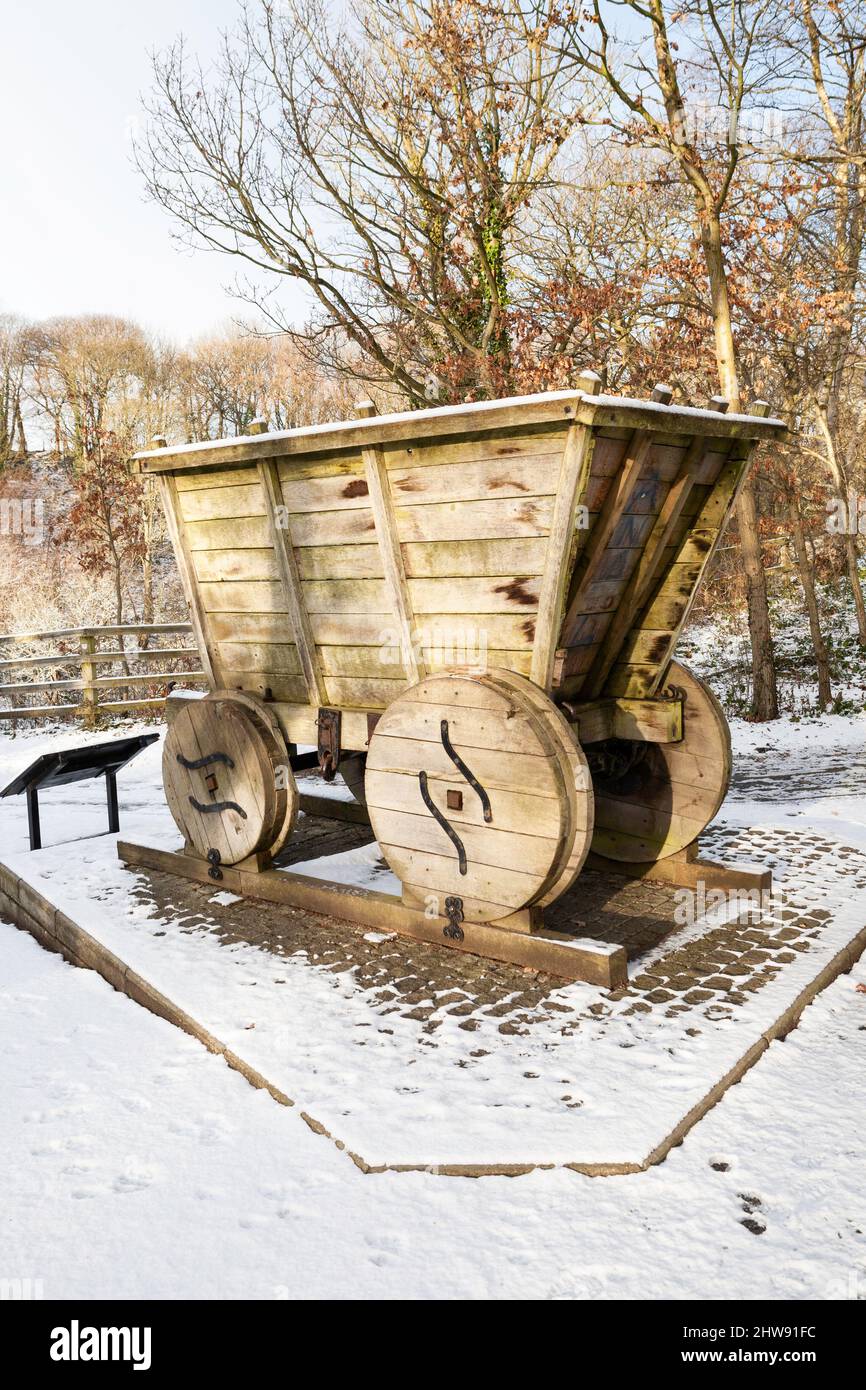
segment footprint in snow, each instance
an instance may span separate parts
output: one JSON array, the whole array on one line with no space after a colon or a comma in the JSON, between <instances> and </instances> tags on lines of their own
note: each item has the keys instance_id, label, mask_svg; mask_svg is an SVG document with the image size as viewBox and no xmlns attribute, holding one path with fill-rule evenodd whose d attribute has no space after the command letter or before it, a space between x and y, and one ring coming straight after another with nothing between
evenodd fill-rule
<instances>
[{"instance_id":1,"label":"footprint in snow","mask_svg":"<svg viewBox=\"0 0 866 1390\"><path fill-rule=\"evenodd\" d=\"M143 1169L138 1171L127 1171L117 1176L112 1184L113 1192L120 1194L125 1194L145 1189L151 1185L154 1180L154 1175L148 1171Z\"/></svg>"},{"instance_id":2,"label":"footprint in snow","mask_svg":"<svg viewBox=\"0 0 866 1390\"><path fill-rule=\"evenodd\" d=\"M763 1234L767 1229L765 1221L761 1217L753 1215L762 1205L762 1199L754 1194L740 1193L738 1195L742 1204L742 1210L747 1214L740 1219L740 1223L754 1235Z\"/></svg>"},{"instance_id":3,"label":"footprint in snow","mask_svg":"<svg viewBox=\"0 0 866 1390\"><path fill-rule=\"evenodd\" d=\"M88 1135L77 1135L61 1139L51 1140L44 1144L31 1149L31 1156L38 1158L85 1152L94 1148L96 1143L95 1139Z\"/></svg>"}]
</instances>

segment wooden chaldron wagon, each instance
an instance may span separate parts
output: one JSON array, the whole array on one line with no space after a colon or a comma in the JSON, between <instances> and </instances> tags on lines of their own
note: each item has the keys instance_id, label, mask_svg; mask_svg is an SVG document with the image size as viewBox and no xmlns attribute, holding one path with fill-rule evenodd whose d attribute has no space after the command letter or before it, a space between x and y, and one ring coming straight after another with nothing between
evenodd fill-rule
<instances>
[{"instance_id":1,"label":"wooden chaldron wagon","mask_svg":"<svg viewBox=\"0 0 866 1390\"><path fill-rule=\"evenodd\" d=\"M166 516L211 690L205 699L177 701L165 743L164 778L168 803L186 844L182 855L120 844L122 858L258 895L576 978L616 985L625 977L623 950L544 929L543 911L572 885L585 864L681 884L731 879L731 872L697 859L697 840L725 797L731 766L729 728L713 693L673 657L674 646L736 498L756 442L784 431L762 402L748 416L673 406L669 388L657 387L650 402L602 395L598 377L587 372L576 390L382 416L367 402L353 421L156 450L138 455L138 467L160 479ZM311 764L310 745L327 779L342 771L358 802L329 807L369 819L385 860L404 887L401 898L271 868L303 807L293 772Z\"/></svg>"}]
</instances>

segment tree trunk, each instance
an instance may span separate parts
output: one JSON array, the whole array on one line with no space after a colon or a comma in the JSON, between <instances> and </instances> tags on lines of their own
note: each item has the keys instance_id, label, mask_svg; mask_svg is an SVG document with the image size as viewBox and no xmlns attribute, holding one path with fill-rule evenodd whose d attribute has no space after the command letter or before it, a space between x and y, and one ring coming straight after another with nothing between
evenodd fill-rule
<instances>
[{"instance_id":1,"label":"tree trunk","mask_svg":"<svg viewBox=\"0 0 866 1390\"><path fill-rule=\"evenodd\" d=\"M779 715L777 685L766 579L758 531L756 499L753 484L748 479L741 490L736 509L741 551L746 582L752 673L752 717L760 721L776 719ZM719 217L703 210L701 216L701 241L710 288L715 350L721 388L733 411L740 409L740 395L729 298Z\"/></svg>"},{"instance_id":2,"label":"tree trunk","mask_svg":"<svg viewBox=\"0 0 866 1390\"><path fill-rule=\"evenodd\" d=\"M802 519L795 500L789 504L789 516L796 560L804 596L817 670L819 705L823 711L832 704L832 695L827 648L822 633L813 570L809 557Z\"/></svg>"},{"instance_id":3,"label":"tree trunk","mask_svg":"<svg viewBox=\"0 0 866 1390\"><path fill-rule=\"evenodd\" d=\"M18 441L18 454L20 458L26 459L27 455L27 446L25 430L21 408L20 404L20 400L16 400L15 409L15 425Z\"/></svg>"},{"instance_id":4,"label":"tree trunk","mask_svg":"<svg viewBox=\"0 0 866 1390\"><path fill-rule=\"evenodd\" d=\"M841 501L844 515L848 515L849 496L846 472L840 461L829 415L829 409L818 404L815 409L815 417L824 442L827 460L837 498ZM866 605L859 577L859 561L855 531L851 530L852 518L848 517L848 527L845 537L846 571L854 602L860 644L866 646ZM852 521L856 529L857 517Z\"/></svg>"},{"instance_id":5,"label":"tree trunk","mask_svg":"<svg viewBox=\"0 0 866 1390\"><path fill-rule=\"evenodd\" d=\"M752 717L760 722L779 718L778 694L774 654L769 615L767 588L757 524L757 509L754 490L748 479L741 491L736 510L746 587L752 662Z\"/></svg>"},{"instance_id":6,"label":"tree trunk","mask_svg":"<svg viewBox=\"0 0 866 1390\"><path fill-rule=\"evenodd\" d=\"M845 536L846 565L848 578L854 600L860 645L866 645L866 606L859 576L859 560L855 534L849 533Z\"/></svg>"}]
</instances>

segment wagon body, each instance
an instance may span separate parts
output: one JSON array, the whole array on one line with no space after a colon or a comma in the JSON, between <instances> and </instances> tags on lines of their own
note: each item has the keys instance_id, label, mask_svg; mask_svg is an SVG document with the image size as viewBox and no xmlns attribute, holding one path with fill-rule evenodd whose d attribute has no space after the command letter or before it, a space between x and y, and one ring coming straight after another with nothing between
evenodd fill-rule
<instances>
[{"instance_id":1,"label":"wagon body","mask_svg":"<svg viewBox=\"0 0 866 1390\"><path fill-rule=\"evenodd\" d=\"M600 395L591 388L398 414L150 451L137 456L140 470L160 478L166 516L206 668L214 688L246 690L270 702L290 743L315 743L317 710L333 706L343 712L342 746L364 751L377 714L429 671L459 667L511 670L572 707L606 697L653 697L663 688L674 645L738 493L754 444L783 430L779 420Z\"/></svg>"},{"instance_id":2,"label":"wagon body","mask_svg":"<svg viewBox=\"0 0 866 1390\"><path fill-rule=\"evenodd\" d=\"M251 893L365 922L390 922L409 935L615 987L627 979L622 947L543 935L543 913L567 892L586 864L682 883L731 881L731 871L697 859L698 837L722 804L731 770L729 730L713 693L673 658L675 643L746 474L754 444L785 429L761 406L751 415L673 407L665 386L648 402L602 396L598 377L586 373L578 390L385 416L364 403L358 420L143 453L138 466L160 479L167 521L211 690L204 700L176 702L163 748L163 779L169 807L184 840L184 852L166 859L189 877L223 880ZM339 769L358 801L340 814L368 819L385 861L402 886L399 908L388 895L318 883L273 869L302 809L334 815L344 803L300 791L293 774L310 765L309 743L327 780ZM129 861L163 867L158 852L125 846Z\"/></svg>"}]
</instances>

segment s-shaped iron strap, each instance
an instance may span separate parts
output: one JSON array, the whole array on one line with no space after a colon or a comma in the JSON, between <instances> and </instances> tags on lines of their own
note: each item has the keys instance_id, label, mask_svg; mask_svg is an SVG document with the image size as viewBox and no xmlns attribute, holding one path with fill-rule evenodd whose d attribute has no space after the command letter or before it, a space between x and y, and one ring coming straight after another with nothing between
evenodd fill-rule
<instances>
[{"instance_id":1,"label":"s-shaped iron strap","mask_svg":"<svg viewBox=\"0 0 866 1390\"><path fill-rule=\"evenodd\" d=\"M187 770L199 770L213 763L222 763L232 769L235 765L233 759L228 755L222 752L215 752L195 760L188 759L179 752L176 756L177 762Z\"/></svg>"},{"instance_id":2,"label":"s-shaped iron strap","mask_svg":"<svg viewBox=\"0 0 866 1390\"><path fill-rule=\"evenodd\" d=\"M247 813L239 804L233 801L224 801L208 804L200 803L194 796L189 796L189 802L200 813L205 814L222 813L223 811L230 810L237 812L243 819L247 819Z\"/></svg>"},{"instance_id":3,"label":"s-shaped iron strap","mask_svg":"<svg viewBox=\"0 0 866 1390\"><path fill-rule=\"evenodd\" d=\"M450 824L433 801L429 793L427 773L423 770L418 773L421 794L426 806L456 847L458 858L459 873L464 876L467 872L467 859L465 849L461 840Z\"/></svg>"},{"instance_id":4,"label":"s-shaped iron strap","mask_svg":"<svg viewBox=\"0 0 866 1390\"><path fill-rule=\"evenodd\" d=\"M446 753L479 797L483 810L483 818L486 823L491 823L493 819L490 800L486 791L454 748L450 740L448 720L442 718L440 726L441 740Z\"/></svg>"}]
</instances>

